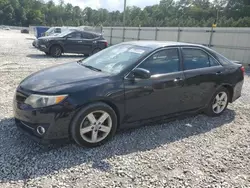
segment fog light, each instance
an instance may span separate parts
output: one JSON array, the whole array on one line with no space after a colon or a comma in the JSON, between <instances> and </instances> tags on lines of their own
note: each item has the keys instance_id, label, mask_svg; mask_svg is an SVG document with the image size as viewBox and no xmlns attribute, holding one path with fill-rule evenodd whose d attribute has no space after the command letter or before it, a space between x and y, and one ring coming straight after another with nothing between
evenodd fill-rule
<instances>
[{"instance_id":1,"label":"fog light","mask_svg":"<svg viewBox=\"0 0 250 188\"><path fill-rule=\"evenodd\" d=\"M38 126L36 130L39 135L43 135L45 132L45 128L41 126Z\"/></svg>"}]
</instances>

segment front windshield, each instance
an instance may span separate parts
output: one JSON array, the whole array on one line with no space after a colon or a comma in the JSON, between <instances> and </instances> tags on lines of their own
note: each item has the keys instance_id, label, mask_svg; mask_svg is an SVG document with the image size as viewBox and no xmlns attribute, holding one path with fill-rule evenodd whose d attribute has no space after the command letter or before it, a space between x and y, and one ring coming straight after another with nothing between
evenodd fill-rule
<instances>
[{"instance_id":1,"label":"front windshield","mask_svg":"<svg viewBox=\"0 0 250 188\"><path fill-rule=\"evenodd\" d=\"M52 32L54 28L52 28L54 27L50 28L45 32L47 33L51 33Z\"/></svg>"},{"instance_id":2,"label":"front windshield","mask_svg":"<svg viewBox=\"0 0 250 188\"><path fill-rule=\"evenodd\" d=\"M81 63L82 65L89 66L93 67L102 71L114 74L118 74L119 73L134 63L141 57L147 53L152 50L152 48L140 46L129 44L118 44L120 45L115 45L107 48L103 50L98 53L93 55L88 58L83 60Z\"/></svg>"}]
</instances>

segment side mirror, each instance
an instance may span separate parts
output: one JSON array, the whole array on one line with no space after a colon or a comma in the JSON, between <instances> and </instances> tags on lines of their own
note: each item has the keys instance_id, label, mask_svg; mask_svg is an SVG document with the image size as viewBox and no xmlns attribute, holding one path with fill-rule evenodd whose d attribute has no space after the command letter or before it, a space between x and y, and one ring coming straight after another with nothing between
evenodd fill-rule
<instances>
[{"instance_id":1,"label":"side mirror","mask_svg":"<svg viewBox=\"0 0 250 188\"><path fill-rule=\"evenodd\" d=\"M142 68L136 68L132 71L133 77L134 78L144 79L148 79L152 76L151 75L150 71Z\"/></svg>"}]
</instances>

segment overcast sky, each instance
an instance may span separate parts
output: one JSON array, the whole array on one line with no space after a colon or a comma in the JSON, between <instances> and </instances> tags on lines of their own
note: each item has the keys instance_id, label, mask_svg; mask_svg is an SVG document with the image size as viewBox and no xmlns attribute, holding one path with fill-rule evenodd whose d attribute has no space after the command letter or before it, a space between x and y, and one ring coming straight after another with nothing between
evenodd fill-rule
<instances>
[{"instance_id":1,"label":"overcast sky","mask_svg":"<svg viewBox=\"0 0 250 188\"><path fill-rule=\"evenodd\" d=\"M74 5L75 6L80 6L81 8L90 7L94 9L105 8L109 10L109 11L118 10L122 11L123 9L124 0L64 0L65 3L69 3L68 2ZM160 0L127 0L127 6L137 6L143 8L146 6L151 5L158 4ZM59 0L53 0L56 2Z\"/></svg>"}]
</instances>

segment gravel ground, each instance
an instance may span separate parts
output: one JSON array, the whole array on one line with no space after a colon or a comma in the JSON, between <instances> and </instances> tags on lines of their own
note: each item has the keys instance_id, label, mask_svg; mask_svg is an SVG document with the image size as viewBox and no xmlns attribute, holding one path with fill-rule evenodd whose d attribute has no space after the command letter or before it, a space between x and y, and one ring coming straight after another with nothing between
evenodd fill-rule
<instances>
[{"instance_id":1,"label":"gravel ground","mask_svg":"<svg viewBox=\"0 0 250 188\"><path fill-rule=\"evenodd\" d=\"M202 187L250 187L250 77L246 75L242 96L237 102L229 105L229 109L220 117L212 118L202 115L159 125L148 126L120 133L109 143L100 147L92 149L81 148L73 144L45 147L34 142L17 131L13 121L12 110L12 101L14 90L20 81L31 73L46 67L75 60L81 59L81 56L68 55L58 59L47 57L32 47L32 36L15 31L0 31L0 107L0 187L72 187Z\"/></svg>"}]
</instances>

